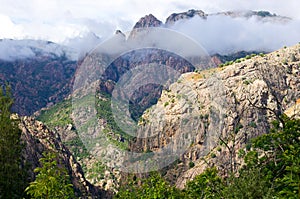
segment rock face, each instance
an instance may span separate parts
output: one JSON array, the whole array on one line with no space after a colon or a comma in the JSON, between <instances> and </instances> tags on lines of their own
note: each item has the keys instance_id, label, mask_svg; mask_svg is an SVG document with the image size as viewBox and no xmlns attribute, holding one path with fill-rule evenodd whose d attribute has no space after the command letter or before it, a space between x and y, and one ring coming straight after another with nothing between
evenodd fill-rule
<instances>
[{"instance_id":1,"label":"rock face","mask_svg":"<svg viewBox=\"0 0 300 199\"><path fill-rule=\"evenodd\" d=\"M137 22L133 28L134 29L141 28L158 27L162 25L162 22L156 18L156 17L151 14L150 14L143 17Z\"/></svg>"},{"instance_id":2,"label":"rock face","mask_svg":"<svg viewBox=\"0 0 300 199\"><path fill-rule=\"evenodd\" d=\"M182 135L186 135L186 140L190 139L190 144L180 158L181 162L185 165L182 171L182 165L168 171L166 177L180 174L175 183L179 188L183 188L186 182L202 172L206 168L214 165L221 171L221 175L226 176L229 171L236 171L243 163L239 154L252 138L269 131L271 127L270 122L286 111L292 112L293 107L298 107L300 95L300 44L293 47L284 48L267 55L256 56L251 59L245 59L240 63L236 63L227 67L211 69L197 73L189 73L183 74L181 79L170 86L168 90L163 92L157 104L146 111L143 115L140 125L142 129L139 133L138 137L131 145L131 151L157 151L169 145L173 139L178 138ZM174 150L180 147L181 139L175 141ZM192 169L189 165L190 161L196 164Z\"/></svg>"},{"instance_id":3,"label":"rock face","mask_svg":"<svg viewBox=\"0 0 300 199\"><path fill-rule=\"evenodd\" d=\"M180 20L184 20L192 18L196 16L198 16L204 19L206 19L207 15L208 14L206 14L201 10L197 10L191 9L186 12L178 13L174 13L169 16L166 20L165 24L167 25L171 25L175 23L176 21Z\"/></svg>"},{"instance_id":4,"label":"rock face","mask_svg":"<svg viewBox=\"0 0 300 199\"><path fill-rule=\"evenodd\" d=\"M62 46L46 41L0 41L8 44L1 49L12 48L18 49L18 55L12 53L9 60L5 60L0 55L0 84L7 82L11 84L15 101L13 110L21 115L30 115L44 107L54 104L60 101L70 94L72 87L72 82L77 66L76 59L72 58L77 52L70 52ZM252 16L257 16L261 19L273 19L273 21L280 21L284 22L289 20L289 18L278 16L265 11L229 12L225 12L213 14L206 14L200 10L188 10L190 11L179 13L174 13L167 18L164 24L154 16L150 14L143 17L135 24L131 33L128 38L133 38L139 28L158 27L170 26L178 21L191 19L194 17L200 17L204 19L214 15L220 15L234 17L244 17L248 18ZM228 57L218 55L214 57L217 63L226 61L239 56L233 55ZM121 31L117 30L116 34L126 41L126 37ZM28 50L32 55L28 57L24 56ZM47 51L39 49L39 46L44 46ZM81 61L78 62L79 66Z\"/></svg>"},{"instance_id":5,"label":"rock face","mask_svg":"<svg viewBox=\"0 0 300 199\"><path fill-rule=\"evenodd\" d=\"M50 130L41 122L37 121L30 117L26 117L21 118L19 126L22 131L21 138L25 145L23 152L24 165L29 165L28 173L31 182L35 179L35 174L33 171L36 167L40 167L39 159L42 157L42 153L49 150L57 152L59 156L67 170L71 179L76 195L85 198L89 196L93 198L111 198L110 194L95 187L86 180L82 169L80 164L76 160L76 159L70 152L62 143L58 134Z\"/></svg>"},{"instance_id":6,"label":"rock face","mask_svg":"<svg viewBox=\"0 0 300 199\"><path fill-rule=\"evenodd\" d=\"M158 49L141 49L139 50L131 51L119 57L110 64L103 74L101 79L100 86L100 91L109 94L111 94L114 89L115 85L125 73L131 71L136 67L143 67L147 68L151 64L156 64L161 65L172 68L180 73L190 72L195 70L194 66L187 61L183 59L179 56L173 53ZM148 84L144 86L139 88L133 95L130 100L131 106L131 114L133 119L137 120L143 112L145 110L157 102L157 100L161 94L162 89L162 85L156 84ZM138 78L143 79L143 76ZM155 82L155 80L152 81Z\"/></svg>"},{"instance_id":7,"label":"rock face","mask_svg":"<svg viewBox=\"0 0 300 199\"><path fill-rule=\"evenodd\" d=\"M291 20L291 18L282 16L279 16L275 14L271 14L270 12L266 11L229 11L225 12L221 12L213 14L210 14L210 16L219 15L223 15L232 17L237 18L246 18L257 17L261 20L263 21L272 20L278 22L287 22Z\"/></svg>"},{"instance_id":8,"label":"rock face","mask_svg":"<svg viewBox=\"0 0 300 199\"><path fill-rule=\"evenodd\" d=\"M12 88L14 99L13 111L21 115L30 115L42 108L60 101L66 97L70 92L72 86L71 82L77 66L76 62L69 60L65 57L49 56L38 56L34 58L11 61L6 61L0 60L0 83L9 82Z\"/></svg>"}]
</instances>

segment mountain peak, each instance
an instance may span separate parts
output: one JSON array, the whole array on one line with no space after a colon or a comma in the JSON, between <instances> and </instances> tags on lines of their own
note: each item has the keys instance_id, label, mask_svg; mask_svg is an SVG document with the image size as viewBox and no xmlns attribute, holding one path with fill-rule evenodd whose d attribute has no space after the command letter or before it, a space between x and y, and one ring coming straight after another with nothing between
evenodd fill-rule
<instances>
[{"instance_id":1,"label":"mountain peak","mask_svg":"<svg viewBox=\"0 0 300 199\"><path fill-rule=\"evenodd\" d=\"M207 14L206 14L201 10L197 10L191 9L185 12L179 13L174 13L172 14L167 18L165 23L171 25L169 24L174 24L175 22L179 20L192 18L196 16L198 16L204 19L206 19Z\"/></svg>"},{"instance_id":2,"label":"mountain peak","mask_svg":"<svg viewBox=\"0 0 300 199\"><path fill-rule=\"evenodd\" d=\"M134 29L139 28L158 27L162 25L162 24L163 23L154 16L155 15L150 14L143 17L135 24Z\"/></svg>"}]
</instances>

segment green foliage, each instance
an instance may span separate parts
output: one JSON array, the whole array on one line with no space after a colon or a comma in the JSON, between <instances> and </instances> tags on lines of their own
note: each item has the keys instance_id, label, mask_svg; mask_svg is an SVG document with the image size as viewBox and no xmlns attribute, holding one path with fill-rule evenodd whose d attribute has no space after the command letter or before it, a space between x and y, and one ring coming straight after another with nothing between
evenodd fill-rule
<instances>
[{"instance_id":1,"label":"green foliage","mask_svg":"<svg viewBox=\"0 0 300 199\"><path fill-rule=\"evenodd\" d=\"M61 126L63 127L69 124L71 124L73 123L71 118L70 116L72 109L72 107L71 100L65 100L55 105L48 109L44 110L42 110L40 114L36 119L43 122L48 126L50 127Z\"/></svg>"},{"instance_id":2,"label":"green foliage","mask_svg":"<svg viewBox=\"0 0 300 199\"><path fill-rule=\"evenodd\" d=\"M21 131L18 127L18 119L12 119L11 116L10 109L13 103L10 87L6 85L5 89L0 88L0 198L22 198L26 184L26 179L25 181L26 173L22 170L21 163L21 155L22 145L20 142Z\"/></svg>"},{"instance_id":3,"label":"green foliage","mask_svg":"<svg viewBox=\"0 0 300 199\"><path fill-rule=\"evenodd\" d=\"M74 191L72 187L73 186L70 182L70 178L65 168L57 164L58 154L51 152L45 153L44 151L43 156L45 157L40 159L40 163L42 164L42 167L39 167L34 170L37 174L35 181L30 183L30 184L25 190L32 198L59 199L65 199L74 198Z\"/></svg>"},{"instance_id":4,"label":"green foliage","mask_svg":"<svg viewBox=\"0 0 300 199\"><path fill-rule=\"evenodd\" d=\"M222 191L223 196L227 196L223 198L235 198L237 199L242 198L253 199L272 198L273 190L270 183L266 178L262 170L261 169L254 166L248 169L241 170L239 173L238 177L237 177L233 175L227 180L226 185Z\"/></svg>"},{"instance_id":5,"label":"green foliage","mask_svg":"<svg viewBox=\"0 0 300 199\"><path fill-rule=\"evenodd\" d=\"M234 62L232 61L226 61L224 64L224 66L232 65Z\"/></svg>"},{"instance_id":6,"label":"green foliage","mask_svg":"<svg viewBox=\"0 0 300 199\"><path fill-rule=\"evenodd\" d=\"M45 110L42 110L40 114L36 119L45 123L48 127L53 128L60 126L58 127L65 127L69 124L73 124L73 122L70 115L71 115L72 109L72 101L70 100L65 100ZM71 140L69 140L63 143L72 151L72 152L76 157L83 158L88 156L89 154L83 143L78 135ZM84 98L81 103L85 103L90 99Z\"/></svg>"},{"instance_id":7,"label":"green foliage","mask_svg":"<svg viewBox=\"0 0 300 199\"><path fill-rule=\"evenodd\" d=\"M191 161L190 163L189 161L189 168L193 168L195 165L195 163Z\"/></svg>"},{"instance_id":8,"label":"green foliage","mask_svg":"<svg viewBox=\"0 0 300 199\"><path fill-rule=\"evenodd\" d=\"M255 138L251 143L247 144L245 149L240 149L237 156L244 157L245 166L240 169L238 173L231 173L228 178L222 179L218 174L216 168L209 168L192 180L187 183L185 190L179 192L176 188L169 185L158 175L152 176L146 180L138 180L132 181L127 185L122 187L116 198L187 198L235 198L259 199L268 198L289 198L293 199L300 198L300 194L299 190L300 182L300 120L290 119L285 116L282 116L283 123L273 122L274 127L270 133ZM211 157L215 156L212 152ZM238 125L240 129L243 127Z\"/></svg>"},{"instance_id":9,"label":"green foliage","mask_svg":"<svg viewBox=\"0 0 300 199\"><path fill-rule=\"evenodd\" d=\"M128 199L136 198L151 199L159 199L163 198L166 199L170 198L174 199L178 198L179 199L184 197L183 193L181 192L173 186L172 186L165 181L159 174L155 173L150 175L148 178L144 179L138 179L134 178L127 183L127 184L122 186L115 198Z\"/></svg>"},{"instance_id":10,"label":"green foliage","mask_svg":"<svg viewBox=\"0 0 300 199\"><path fill-rule=\"evenodd\" d=\"M205 198L209 199L214 198L222 198L222 193L223 185L222 180L218 175L217 170L214 166L214 168L208 169L201 174L195 177L195 179L187 183L186 192L186 198Z\"/></svg>"},{"instance_id":11,"label":"green foliage","mask_svg":"<svg viewBox=\"0 0 300 199\"><path fill-rule=\"evenodd\" d=\"M245 151L243 149L239 149L238 152L238 157L241 158L245 156Z\"/></svg>"},{"instance_id":12,"label":"green foliage","mask_svg":"<svg viewBox=\"0 0 300 199\"><path fill-rule=\"evenodd\" d=\"M96 103L97 115L99 118L103 118L106 119L108 128L115 133L118 134L122 135L124 138L129 139L129 135L122 131L122 130L117 124L115 121L115 119L111 109L111 99L109 95L101 93L103 94L100 94L104 96L103 99L99 99Z\"/></svg>"},{"instance_id":13,"label":"green foliage","mask_svg":"<svg viewBox=\"0 0 300 199\"><path fill-rule=\"evenodd\" d=\"M211 158L216 158L216 154L215 153L211 153L210 157L211 155Z\"/></svg>"},{"instance_id":14,"label":"green foliage","mask_svg":"<svg viewBox=\"0 0 300 199\"><path fill-rule=\"evenodd\" d=\"M252 120L249 124L250 127L257 128L257 124L253 121Z\"/></svg>"},{"instance_id":15,"label":"green foliage","mask_svg":"<svg viewBox=\"0 0 300 199\"><path fill-rule=\"evenodd\" d=\"M255 166L262 168L265 174L269 180L273 182L273 186L277 197L282 198L299 198L300 196L299 185L300 187L300 140L299 142L300 135L300 120L292 119L287 118L287 116L282 116L282 120L284 122L281 126L279 122L274 122L274 127L269 134L265 134L253 140L253 144L256 153L264 152L262 156L257 159L257 165Z\"/></svg>"}]
</instances>

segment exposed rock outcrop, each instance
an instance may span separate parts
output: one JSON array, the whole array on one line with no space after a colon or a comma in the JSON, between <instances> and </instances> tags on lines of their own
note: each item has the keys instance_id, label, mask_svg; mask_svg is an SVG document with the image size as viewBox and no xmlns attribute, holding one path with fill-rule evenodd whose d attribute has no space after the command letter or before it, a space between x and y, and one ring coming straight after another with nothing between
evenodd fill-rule
<instances>
[{"instance_id":1,"label":"exposed rock outcrop","mask_svg":"<svg viewBox=\"0 0 300 199\"><path fill-rule=\"evenodd\" d=\"M134 25L133 29L141 28L158 27L162 25L162 22L156 18L156 17L151 14L150 14L143 17Z\"/></svg>"},{"instance_id":2,"label":"exposed rock outcrop","mask_svg":"<svg viewBox=\"0 0 300 199\"><path fill-rule=\"evenodd\" d=\"M22 132L21 137L22 141L25 143L25 147L22 152L24 161L24 165L28 165L29 167L28 173L31 182L35 179L35 174L33 171L36 167L40 167L39 159L42 157L42 153L49 150L54 151L58 153L60 158L67 170L69 174L77 196L84 198L90 197L95 198L111 198L110 193L103 191L89 183L86 179L80 164L76 160L76 159L66 147L62 143L59 135L56 133L50 130L41 122L37 121L30 117L21 117L19 126Z\"/></svg>"},{"instance_id":3,"label":"exposed rock outcrop","mask_svg":"<svg viewBox=\"0 0 300 199\"><path fill-rule=\"evenodd\" d=\"M199 174L206 168L214 165L221 171L221 175L226 176L229 171L236 171L243 163L238 151L243 149L250 139L264 133L268 132L271 127L270 122L286 111L298 106L300 95L300 44L289 48L284 48L267 55L256 56L251 59L245 59L241 62L222 68L217 68L199 72L183 74L181 79L170 86L169 90L163 92L161 97L157 104L146 111L142 117L141 130L137 139L131 146L131 151L157 151L171 143L172 139L180 138L181 134L186 135L186 140L190 139L190 144L180 159L185 165L185 171L181 173L176 183L179 188L183 188L187 181ZM174 150L179 147L182 141L179 139L174 146ZM189 168L189 162L195 163L195 167ZM179 172L175 169L174 173Z\"/></svg>"},{"instance_id":4,"label":"exposed rock outcrop","mask_svg":"<svg viewBox=\"0 0 300 199\"><path fill-rule=\"evenodd\" d=\"M189 19L194 17L197 16L203 18L201 19L206 19L207 15L208 14L206 14L201 10L197 10L191 9L186 12L178 13L174 13L169 16L166 20L165 24L167 25L171 25L175 23L176 21Z\"/></svg>"},{"instance_id":5,"label":"exposed rock outcrop","mask_svg":"<svg viewBox=\"0 0 300 199\"><path fill-rule=\"evenodd\" d=\"M61 101L71 92L72 86L72 78L75 73L77 65L75 61L71 61L66 57L49 56L37 55L36 57L24 60L6 61L0 60L0 85L6 82L9 82L12 88L14 100L13 111L14 111L21 115L30 115L42 108Z\"/></svg>"}]
</instances>

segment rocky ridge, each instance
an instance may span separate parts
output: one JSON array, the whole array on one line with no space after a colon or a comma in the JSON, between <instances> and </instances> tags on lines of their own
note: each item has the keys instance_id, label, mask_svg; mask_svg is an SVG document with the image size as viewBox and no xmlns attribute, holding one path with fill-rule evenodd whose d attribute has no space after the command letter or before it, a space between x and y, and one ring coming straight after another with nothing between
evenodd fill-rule
<instances>
[{"instance_id":1,"label":"rocky ridge","mask_svg":"<svg viewBox=\"0 0 300 199\"><path fill-rule=\"evenodd\" d=\"M156 17L151 14L150 14L143 17L134 25L133 29L141 28L158 27L162 25L162 22L156 18Z\"/></svg>"},{"instance_id":2,"label":"rocky ridge","mask_svg":"<svg viewBox=\"0 0 300 199\"><path fill-rule=\"evenodd\" d=\"M0 84L7 82L11 84L15 101L13 110L22 115L30 115L42 108L47 107L59 102L70 94L72 89L73 77L78 66L83 60L75 61L77 56L75 51L51 42L44 41L24 40L19 41L11 40L0 40L0 50L3 56L10 52L11 56L7 55L9 59L7 60L0 56ZM280 21L284 22L291 19L275 15L265 11L230 12L226 12L211 14L207 14L200 10L188 10L190 11L179 13L174 13L169 16L164 23L151 14L141 18L134 26L132 31L128 38L134 38L135 33L139 28L158 27L167 27L182 20L188 20L198 16L204 19L215 15L235 17L244 17L248 18L252 16L257 16L265 20L273 19L273 21ZM229 56L219 55L213 56L213 61L217 64L239 58L241 53ZM115 34L119 36L126 41L126 37L122 32L117 30ZM18 53L14 53L17 49ZM125 62L121 64L127 64Z\"/></svg>"},{"instance_id":3,"label":"rocky ridge","mask_svg":"<svg viewBox=\"0 0 300 199\"><path fill-rule=\"evenodd\" d=\"M208 15L201 10L197 10L191 9L186 12L178 13L174 13L172 14L168 17L167 18L165 24L167 25L171 25L175 23L176 21L189 19L194 17L197 16L203 19L207 19L207 17Z\"/></svg>"},{"instance_id":4,"label":"rocky ridge","mask_svg":"<svg viewBox=\"0 0 300 199\"><path fill-rule=\"evenodd\" d=\"M67 57L61 56L50 56L41 55L28 59L23 59L12 61L8 61L0 60L0 84L3 85L6 81L12 86L14 100L13 111L14 111L21 115L31 115L36 111L47 106L50 106L62 100L71 92L72 84L72 76L74 75L77 65L76 61L70 61Z\"/></svg>"},{"instance_id":5,"label":"rocky ridge","mask_svg":"<svg viewBox=\"0 0 300 199\"><path fill-rule=\"evenodd\" d=\"M190 146L180 158L180 164L167 172L166 177L172 180L174 174L177 187L183 188L187 181L199 174L206 168L214 165L221 171L221 175L226 176L230 170L235 171L243 164L241 156L242 151L252 138L269 131L271 127L270 122L286 111L298 106L300 95L300 83L299 79L300 61L300 44L289 48L284 48L266 55L258 55L250 59L245 59L240 63L236 63L227 67L211 69L197 73L185 73L176 83L172 84L168 90L164 90L158 103L145 112L140 126L144 129L149 129L153 131L140 131L140 137L147 137L151 132L152 137L138 139L130 145L132 151L157 151L166 146L180 133L186 133L184 128L181 128L185 120L194 122L190 134Z\"/></svg>"},{"instance_id":6,"label":"rocky ridge","mask_svg":"<svg viewBox=\"0 0 300 199\"><path fill-rule=\"evenodd\" d=\"M110 198L111 196L109 193L99 189L86 180L81 166L76 159L66 147L62 143L59 134L51 130L45 126L42 122L35 120L31 117L25 117L20 118L20 122L19 127L22 131L21 138L25 144L25 148L23 149L22 154L24 161L24 165L29 165L28 173L29 175L29 180L32 181L35 179L35 174L33 171L36 167L40 167L39 159L42 157L42 153L46 151L53 151L58 153L63 165L65 166L68 172L75 191L76 195L85 198L89 197L96 198Z\"/></svg>"}]
</instances>

